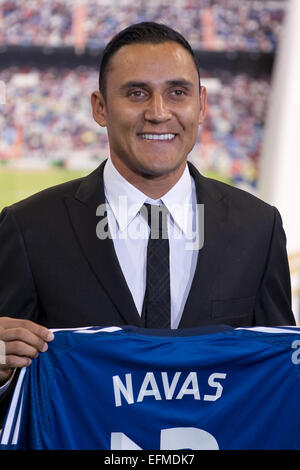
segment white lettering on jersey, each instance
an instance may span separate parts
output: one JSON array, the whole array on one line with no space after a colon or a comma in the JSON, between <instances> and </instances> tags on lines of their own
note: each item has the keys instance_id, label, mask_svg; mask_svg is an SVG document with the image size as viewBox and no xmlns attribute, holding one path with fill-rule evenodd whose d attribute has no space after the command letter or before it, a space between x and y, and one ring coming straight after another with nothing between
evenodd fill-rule
<instances>
[{"instance_id":1,"label":"white lettering on jersey","mask_svg":"<svg viewBox=\"0 0 300 470\"><path fill-rule=\"evenodd\" d=\"M171 400L173 398L174 392L178 382L181 372L177 372L175 373L173 378L171 384L169 384L169 380L167 372L162 372L161 374L163 385L165 397L167 400Z\"/></svg>"},{"instance_id":2,"label":"white lettering on jersey","mask_svg":"<svg viewBox=\"0 0 300 470\"><path fill-rule=\"evenodd\" d=\"M291 347L294 349L297 349L293 352L292 357L292 363L296 365L300 363L300 340L296 340L292 343Z\"/></svg>"},{"instance_id":3,"label":"white lettering on jersey","mask_svg":"<svg viewBox=\"0 0 300 470\"><path fill-rule=\"evenodd\" d=\"M176 372L170 378L167 372L156 373L156 378L153 372L147 372L145 375L141 385L136 383L134 388L133 383L134 374L130 373L125 374L125 384L118 375L112 376L113 384L115 407L121 406L126 402L130 404L143 402L145 397L152 397L156 400L160 400L164 399L169 400L174 399L179 400L183 399L186 395L192 395L195 400L201 400L199 388L197 372L189 372L180 388L178 384L179 380L183 372ZM203 401L216 401L222 396L223 388L219 381L226 379L227 374L223 373L212 373L208 378L207 384L213 389L215 389L214 394L204 394ZM136 399L134 392L137 388L139 390Z\"/></svg>"},{"instance_id":4,"label":"white lettering on jersey","mask_svg":"<svg viewBox=\"0 0 300 470\"><path fill-rule=\"evenodd\" d=\"M226 378L226 374L220 373L213 373L215 374L211 374L208 380L208 383L212 388L216 387L217 388L216 393L215 395L206 395L204 396L204 400L211 401L215 401L222 396L223 387L220 383L215 381L215 379L224 379Z\"/></svg>"},{"instance_id":5,"label":"white lettering on jersey","mask_svg":"<svg viewBox=\"0 0 300 470\"><path fill-rule=\"evenodd\" d=\"M190 372L180 390L176 398L176 399L180 399L184 396L182 395L190 394L194 395L194 399L199 400L200 400L200 396L198 384L197 376L196 372ZM188 387L191 383L192 384L192 388L188 388Z\"/></svg>"},{"instance_id":6,"label":"white lettering on jersey","mask_svg":"<svg viewBox=\"0 0 300 470\"><path fill-rule=\"evenodd\" d=\"M130 404L134 403L133 391L132 384L132 375L130 374L125 374L126 386L121 381L119 376L113 376L113 383L115 402L115 406L121 406L121 393L122 393L126 400L128 404Z\"/></svg>"},{"instance_id":7,"label":"white lettering on jersey","mask_svg":"<svg viewBox=\"0 0 300 470\"><path fill-rule=\"evenodd\" d=\"M161 400L161 396L159 390L158 391L158 386L154 376L153 372L147 372L146 374L138 395L137 402L142 402L145 396L154 396L156 400ZM147 390L148 384L150 384L151 388Z\"/></svg>"}]
</instances>

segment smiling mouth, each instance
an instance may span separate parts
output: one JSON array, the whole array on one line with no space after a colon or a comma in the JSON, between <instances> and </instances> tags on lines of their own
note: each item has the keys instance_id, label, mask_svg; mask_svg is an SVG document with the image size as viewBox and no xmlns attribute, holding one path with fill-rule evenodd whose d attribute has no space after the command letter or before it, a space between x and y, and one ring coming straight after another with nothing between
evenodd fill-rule
<instances>
[{"instance_id":1,"label":"smiling mouth","mask_svg":"<svg viewBox=\"0 0 300 470\"><path fill-rule=\"evenodd\" d=\"M147 133L141 133L143 134L138 134L139 137L145 140L164 141L172 141L176 136L176 134L170 133L161 134Z\"/></svg>"}]
</instances>

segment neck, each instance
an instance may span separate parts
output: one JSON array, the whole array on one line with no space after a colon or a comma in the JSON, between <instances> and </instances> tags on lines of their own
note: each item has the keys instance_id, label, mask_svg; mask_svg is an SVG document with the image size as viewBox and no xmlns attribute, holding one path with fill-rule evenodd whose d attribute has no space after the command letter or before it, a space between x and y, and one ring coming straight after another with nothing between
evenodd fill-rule
<instances>
[{"instance_id":1,"label":"neck","mask_svg":"<svg viewBox=\"0 0 300 470\"><path fill-rule=\"evenodd\" d=\"M184 171L186 165L186 161L182 162L176 169L167 173L151 175L142 172L138 173L131 170L125 165L121 162L117 161L116 163L112 158L112 161L116 169L128 182L134 186L140 191L150 198L155 200L160 198L164 195L178 182L182 175Z\"/></svg>"}]
</instances>

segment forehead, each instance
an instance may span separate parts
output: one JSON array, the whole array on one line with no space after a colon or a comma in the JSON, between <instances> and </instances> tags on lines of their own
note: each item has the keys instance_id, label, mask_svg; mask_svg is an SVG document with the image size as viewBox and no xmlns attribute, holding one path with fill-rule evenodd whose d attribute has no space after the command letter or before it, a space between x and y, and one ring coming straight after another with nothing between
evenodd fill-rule
<instances>
[{"instance_id":1,"label":"forehead","mask_svg":"<svg viewBox=\"0 0 300 470\"><path fill-rule=\"evenodd\" d=\"M168 41L160 44L141 43L122 46L111 58L108 72L109 76L108 85L111 80L120 82L126 80L154 80L167 81L178 76L193 82L198 83L198 73L195 64L191 55L184 47L175 42Z\"/></svg>"}]
</instances>

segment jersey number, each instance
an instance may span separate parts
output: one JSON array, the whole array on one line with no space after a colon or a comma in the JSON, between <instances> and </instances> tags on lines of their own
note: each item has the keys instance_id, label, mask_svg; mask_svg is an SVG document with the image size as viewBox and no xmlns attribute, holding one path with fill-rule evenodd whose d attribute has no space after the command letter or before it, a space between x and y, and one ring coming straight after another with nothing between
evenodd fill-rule
<instances>
[{"instance_id":1,"label":"jersey number","mask_svg":"<svg viewBox=\"0 0 300 470\"><path fill-rule=\"evenodd\" d=\"M218 444L213 435L201 429L192 427L175 427L177 428L162 429L160 433L160 450L178 450L182 449L199 450L218 450L219 448ZM111 450L143 450L125 434L121 432L111 432Z\"/></svg>"}]
</instances>

